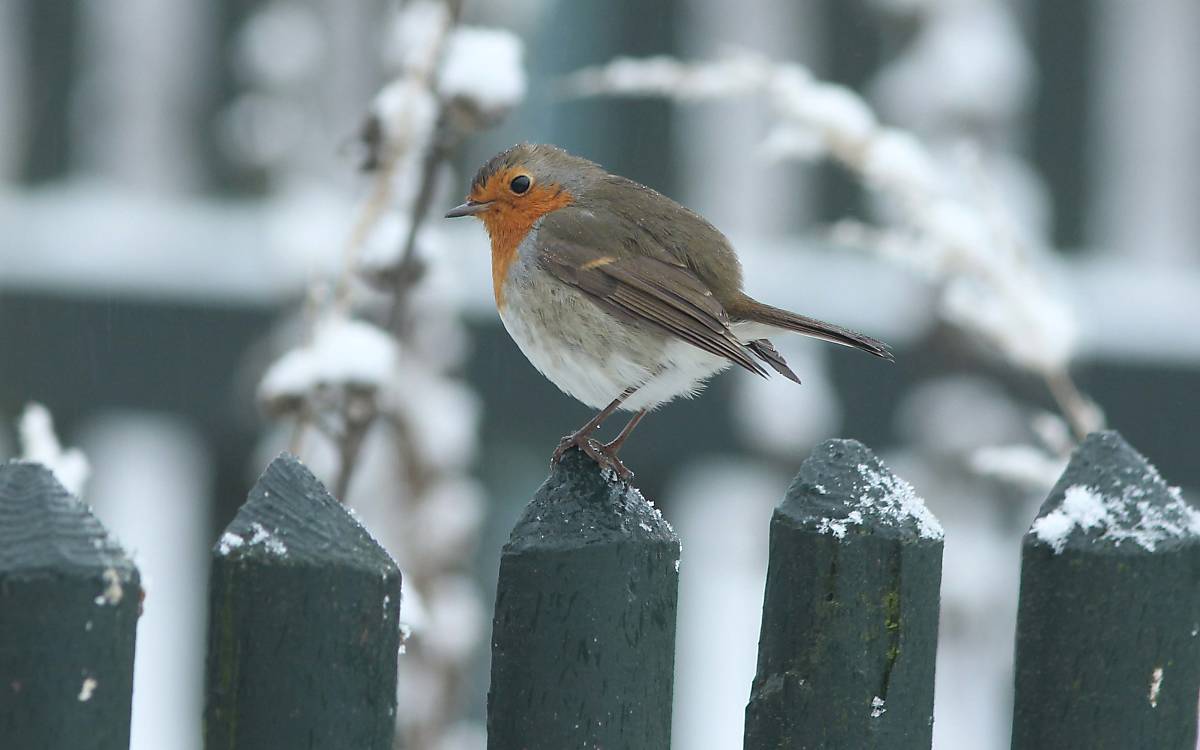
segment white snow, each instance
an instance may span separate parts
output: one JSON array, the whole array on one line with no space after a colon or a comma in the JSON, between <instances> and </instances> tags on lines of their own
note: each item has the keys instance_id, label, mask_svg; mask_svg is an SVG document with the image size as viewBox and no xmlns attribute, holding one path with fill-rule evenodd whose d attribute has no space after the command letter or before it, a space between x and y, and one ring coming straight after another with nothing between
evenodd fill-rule
<instances>
[{"instance_id":1,"label":"white snow","mask_svg":"<svg viewBox=\"0 0 1200 750\"><path fill-rule=\"evenodd\" d=\"M934 129L949 120L996 122L1019 116L1035 83L1036 70L1013 10L1007 3L994 1L946 2L934 0L922 16L911 44L882 70L873 86L883 110L898 121L925 131Z\"/></svg>"},{"instance_id":2,"label":"white snow","mask_svg":"<svg viewBox=\"0 0 1200 750\"><path fill-rule=\"evenodd\" d=\"M98 685L98 681L94 678L89 676L83 680L80 691L76 699L81 702L85 702L89 701Z\"/></svg>"},{"instance_id":3,"label":"white snow","mask_svg":"<svg viewBox=\"0 0 1200 750\"><path fill-rule=\"evenodd\" d=\"M439 108L435 97L420 81L409 77L403 77L393 81L382 88L371 102L371 112L379 119L388 147L400 149L405 153L416 153L423 152L431 137L437 120Z\"/></svg>"},{"instance_id":4,"label":"white snow","mask_svg":"<svg viewBox=\"0 0 1200 750\"><path fill-rule=\"evenodd\" d=\"M501 116L524 98L527 86L523 63L523 44L517 36L507 30L462 26L455 29L450 36L438 78L438 88L443 97L465 99L489 116Z\"/></svg>"},{"instance_id":5,"label":"white snow","mask_svg":"<svg viewBox=\"0 0 1200 750\"><path fill-rule=\"evenodd\" d=\"M752 92L767 83L769 70L762 58L751 53L743 52L717 61L692 63L685 63L669 56L656 56L644 58L618 57L604 65L578 71L569 78L568 86L578 95L618 94L652 96L665 96L687 100L711 99Z\"/></svg>"},{"instance_id":6,"label":"white snow","mask_svg":"<svg viewBox=\"0 0 1200 750\"><path fill-rule=\"evenodd\" d=\"M880 718L887 710L885 706L885 700L878 696L872 698L871 707L871 712L870 714L871 718Z\"/></svg>"},{"instance_id":7,"label":"white snow","mask_svg":"<svg viewBox=\"0 0 1200 750\"><path fill-rule=\"evenodd\" d=\"M847 523L845 519L840 520L828 518L823 518L818 526L818 532L824 534L830 534L840 540L845 537L847 530Z\"/></svg>"},{"instance_id":8,"label":"white snow","mask_svg":"<svg viewBox=\"0 0 1200 750\"><path fill-rule=\"evenodd\" d=\"M21 460L41 464L50 470L66 490L77 497L81 494L90 472L90 467L86 456L77 448L63 449L55 432L52 416L46 407L38 403L31 402L25 408L19 421L18 430L22 447Z\"/></svg>"},{"instance_id":9,"label":"white snow","mask_svg":"<svg viewBox=\"0 0 1200 750\"><path fill-rule=\"evenodd\" d=\"M349 386L376 390L383 384L394 369L399 358L398 346L388 334L370 323L331 313L316 323L310 342L285 354L268 369L259 387L259 397L268 401L302 397L315 389L325 386Z\"/></svg>"},{"instance_id":10,"label":"white snow","mask_svg":"<svg viewBox=\"0 0 1200 750\"><path fill-rule=\"evenodd\" d=\"M851 526L860 526L864 523L866 514L890 524L899 525L910 519L916 524L918 533L922 538L941 539L944 535L941 525L909 483L885 470L880 471L866 464L858 464L856 469L869 488L882 490L882 496L878 499L870 498L866 493L858 499L857 508L848 512L845 518L822 518L817 525L817 533L828 534L842 540ZM819 489L820 494L825 494L825 488L816 485Z\"/></svg>"},{"instance_id":11,"label":"white snow","mask_svg":"<svg viewBox=\"0 0 1200 750\"><path fill-rule=\"evenodd\" d=\"M824 534L830 534L834 536L839 540L844 538L847 532L849 526L856 525L860 526L863 522L863 517L861 511L856 510L848 513L845 519L841 519L823 518L818 525L818 532Z\"/></svg>"},{"instance_id":12,"label":"white snow","mask_svg":"<svg viewBox=\"0 0 1200 750\"><path fill-rule=\"evenodd\" d=\"M840 147L851 148L861 147L868 139L876 128L877 124L874 114L866 103L852 90L839 85L811 80L802 81L800 77L788 77L786 85L774 85L773 90L773 105L783 117L809 127L819 134L832 151Z\"/></svg>"},{"instance_id":13,"label":"white snow","mask_svg":"<svg viewBox=\"0 0 1200 750\"><path fill-rule=\"evenodd\" d=\"M1069 425L1062 417L1055 413L1044 411L1038 411L1030 420L1030 426L1037 437L1038 441L1049 450L1060 453L1067 453L1074 448L1075 442Z\"/></svg>"},{"instance_id":14,"label":"white snow","mask_svg":"<svg viewBox=\"0 0 1200 750\"><path fill-rule=\"evenodd\" d=\"M358 266L367 276L393 270L399 261L412 224L407 215L393 211L381 217L366 235L359 252ZM438 232L426 224L419 229L417 234L415 252L420 257L428 256L431 240Z\"/></svg>"},{"instance_id":15,"label":"white snow","mask_svg":"<svg viewBox=\"0 0 1200 750\"><path fill-rule=\"evenodd\" d=\"M388 62L397 69L423 74L428 72L428 66L435 60L438 49L451 21L447 4L438 0L415 0L405 4L399 13L395 15L388 37L385 54Z\"/></svg>"},{"instance_id":16,"label":"white snow","mask_svg":"<svg viewBox=\"0 0 1200 750\"><path fill-rule=\"evenodd\" d=\"M421 438L417 448L423 460L441 469L452 469L466 466L473 460L476 449L476 429L481 416L482 406L477 395L460 381L450 379L427 368L423 362L406 361L402 371L391 379L381 398L381 409L390 414L400 415Z\"/></svg>"},{"instance_id":17,"label":"white snow","mask_svg":"<svg viewBox=\"0 0 1200 750\"><path fill-rule=\"evenodd\" d=\"M1037 372L1054 372L1064 368L1075 346L1077 328L1072 311L1060 300L1047 294L1035 278L1014 270L1011 276L993 281L974 275L952 276L941 299L940 313L949 321L967 330L980 334L1017 364Z\"/></svg>"},{"instance_id":18,"label":"white snow","mask_svg":"<svg viewBox=\"0 0 1200 750\"><path fill-rule=\"evenodd\" d=\"M253 533L251 538L248 543L251 546L261 545L270 553L277 556L284 556L287 552L286 546L282 540L269 531L260 522L252 522L251 529Z\"/></svg>"},{"instance_id":19,"label":"white snow","mask_svg":"<svg viewBox=\"0 0 1200 750\"><path fill-rule=\"evenodd\" d=\"M892 128L882 128L871 141L864 160L864 176L879 188L931 193L938 189L942 177L929 154L912 134Z\"/></svg>"},{"instance_id":20,"label":"white snow","mask_svg":"<svg viewBox=\"0 0 1200 750\"><path fill-rule=\"evenodd\" d=\"M1054 456L1039 448L1031 445L1014 444L1002 446L991 446L976 450L969 456L969 465L978 474L1008 482L1028 489L1048 492L1068 465L1066 458Z\"/></svg>"},{"instance_id":21,"label":"white snow","mask_svg":"<svg viewBox=\"0 0 1200 750\"><path fill-rule=\"evenodd\" d=\"M120 603L124 596L124 592L120 574L113 568L106 568L101 575L105 583L105 587L100 594L95 597L94 603L99 606L115 606Z\"/></svg>"},{"instance_id":22,"label":"white snow","mask_svg":"<svg viewBox=\"0 0 1200 750\"><path fill-rule=\"evenodd\" d=\"M859 473L867 482L870 487L882 489L885 494L878 500L862 499L860 507L880 518L889 519L898 524L910 518L916 523L920 537L931 539L941 539L945 535L942 526L908 482L885 470L878 470L866 464L859 464L856 468Z\"/></svg>"},{"instance_id":23,"label":"white snow","mask_svg":"<svg viewBox=\"0 0 1200 750\"><path fill-rule=\"evenodd\" d=\"M910 185L876 183L890 213L889 221L908 226L915 234L889 248L884 256L933 275L944 287L939 311L943 318L993 347L1011 363L1039 374L1062 372L1076 348L1075 315L1034 262L1044 259L1049 198L1034 170L1010 152L1035 81L1035 65L1023 39L1017 13L1008 4L994 0L964 2L932 0L908 21L914 25L910 43L880 73L872 89L881 109L890 119L919 134L926 144L918 149L938 170L941 186L924 197ZM862 170L869 180L871 169Z\"/></svg>"},{"instance_id":24,"label":"white snow","mask_svg":"<svg viewBox=\"0 0 1200 750\"><path fill-rule=\"evenodd\" d=\"M246 543L242 536L232 532L225 531L219 539L218 544L218 551L220 555L225 556L235 549L242 547Z\"/></svg>"},{"instance_id":25,"label":"white snow","mask_svg":"<svg viewBox=\"0 0 1200 750\"><path fill-rule=\"evenodd\" d=\"M1060 506L1046 515L1035 520L1030 531L1037 539L1053 548L1056 554L1062 552L1072 532L1078 529L1085 531L1098 528L1103 530L1099 538L1119 544L1129 540L1151 552L1164 540L1189 536L1200 536L1200 513L1183 499L1177 487L1168 488L1172 501L1161 507L1144 500L1145 490L1135 485L1126 486L1119 496L1108 495L1094 487L1076 484L1067 488ZM1154 469L1144 478L1157 483L1163 482Z\"/></svg>"},{"instance_id":26,"label":"white snow","mask_svg":"<svg viewBox=\"0 0 1200 750\"><path fill-rule=\"evenodd\" d=\"M1153 670L1149 687L1148 698L1150 704L1152 708L1156 708L1162 684L1164 673L1163 667L1157 666Z\"/></svg>"},{"instance_id":27,"label":"white snow","mask_svg":"<svg viewBox=\"0 0 1200 750\"><path fill-rule=\"evenodd\" d=\"M823 141L808 128L795 126L790 124L783 124L772 127L759 145L759 154L769 160L777 160L792 159L800 161L812 161L823 155L825 151Z\"/></svg>"}]
</instances>

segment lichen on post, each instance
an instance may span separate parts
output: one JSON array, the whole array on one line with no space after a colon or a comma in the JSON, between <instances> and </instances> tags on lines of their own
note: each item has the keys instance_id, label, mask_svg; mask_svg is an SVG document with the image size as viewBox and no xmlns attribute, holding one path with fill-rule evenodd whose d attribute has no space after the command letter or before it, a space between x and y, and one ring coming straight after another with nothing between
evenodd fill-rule
<instances>
[{"instance_id":1,"label":"lichen on post","mask_svg":"<svg viewBox=\"0 0 1200 750\"><path fill-rule=\"evenodd\" d=\"M639 491L618 481L577 450L569 451L527 506L502 553L493 628L491 686L488 699L488 747L492 750L561 750L565 748L666 748L670 746L679 542L671 528Z\"/></svg>"},{"instance_id":2,"label":"lichen on post","mask_svg":"<svg viewBox=\"0 0 1200 750\"><path fill-rule=\"evenodd\" d=\"M908 483L895 476L869 449L854 440L831 440L821 444L805 462L771 521L769 562L760 639L758 669L746 712L745 749L750 750L827 747L901 749L931 746L934 675L943 542L941 527Z\"/></svg>"},{"instance_id":3,"label":"lichen on post","mask_svg":"<svg viewBox=\"0 0 1200 750\"><path fill-rule=\"evenodd\" d=\"M1196 744L1196 703L1200 682L1200 513L1116 432L1093 433L1078 447L1024 539L1016 642L1015 695L1012 747L1016 750L1051 747L1124 748L1193 748Z\"/></svg>"}]
</instances>

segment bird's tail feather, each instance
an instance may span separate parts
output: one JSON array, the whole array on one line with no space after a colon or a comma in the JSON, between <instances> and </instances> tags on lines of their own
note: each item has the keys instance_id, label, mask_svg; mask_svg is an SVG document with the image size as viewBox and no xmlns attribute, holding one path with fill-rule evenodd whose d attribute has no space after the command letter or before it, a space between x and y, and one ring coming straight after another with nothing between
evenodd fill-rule
<instances>
[{"instance_id":1,"label":"bird's tail feather","mask_svg":"<svg viewBox=\"0 0 1200 750\"><path fill-rule=\"evenodd\" d=\"M744 296L729 311L733 317L797 332L807 336L858 349L889 361L894 361L894 357L889 346L875 339L839 326L793 313L761 303Z\"/></svg>"},{"instance_id":2,"label":"bird's tail feather","mask_svg":"<svg viewBox=\"0 0 1200 750\"><path fill-rule=\"evenodd\" d=\"M791 370L786 361L769 340L765 339L752 340L746 345L755 355L778 373L798 384L802 384L800 378Z\"/></svg>"}]
</instances>

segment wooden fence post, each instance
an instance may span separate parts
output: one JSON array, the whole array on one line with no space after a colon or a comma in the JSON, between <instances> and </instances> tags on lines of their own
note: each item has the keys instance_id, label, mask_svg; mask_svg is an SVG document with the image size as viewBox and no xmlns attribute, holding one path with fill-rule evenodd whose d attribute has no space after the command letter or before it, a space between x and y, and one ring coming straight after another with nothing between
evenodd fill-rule
<instances>
[{"instance_id":1,"label":"wooden fence post","mask_svg":"<svg viewBox=\"0 0 1200 750\"><path fill-rule=\"evenodd\" d=\"M488 699L488 747L492 750L561 750L571 748L668 748L670 744L679 542L669 525L640 493L603 474L591 460L571 450L538 491L513 530L502 554L493 627L491 686Z\"/></svg>"},{"instance_id":2,"label":"wooden fence post","mask_svg":"<svg viewBox=\"0 0 1200 750\"><path fill-rule=\"evenodd\" d=\"M213 549L211 570L206 732L206 750L288 748L387 750L393 746L399 633L400 573L390 556L298 460L285 454L272 462Z\"/></svg>"},{"instance_id":3,"label":"wooden fence post","mask_svg":"<svg viewBox=\"0 0 1200 750\"><path fill-rule=\"evenodd\" d=\"M1024 540L1016 642L1015 697L1012 747L1016 750L1039 748L1194 748L1196 744L1197 693L1200 686L1200 513L1164 482L1156 470L1114 431L1091 434L1077 449Z\"/></svg>"},{"instance_id":4,"label":"wooden fence post","mask_svg":"<svg viewBox=\"0 0 1200 750\"><path fill-rule=\"evenodd\" d=\"M758 669L746 711L745 750L792 748L885 748L892 750L930 747L942 548L942 528L907 483L893 475L868 448L853 440L831 440L821 444L805 462L771 521L769 563L760 639Z\"/></svg>"},{"instance_id":5,"label":"wooden fence post","mask_svg":"<svg viewBox=\"0 0 1200 750\"><path fill-rule=\"evenodd\" d=\"M12 462L0 466L0 748L54 748L127 750L129 742L135 634L142 592L137 568L84 504L69 494L42 464Z\"/></svg>"}]
</instances>

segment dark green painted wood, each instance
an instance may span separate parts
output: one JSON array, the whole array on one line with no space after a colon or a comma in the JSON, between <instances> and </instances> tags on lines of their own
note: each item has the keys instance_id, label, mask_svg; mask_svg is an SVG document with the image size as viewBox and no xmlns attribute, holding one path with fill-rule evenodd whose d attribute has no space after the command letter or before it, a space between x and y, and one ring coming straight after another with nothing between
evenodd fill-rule
<instances>
[{"instance_id":1,"label":"dark green painted wood","mask_svg":"<svg viewBox=\"0 0 1200 750\"><path fill-rule=\"evenodd\" d=\"M393 745L399 629L400 573L389 555L296 458L285 455L271 463L213 550L210 595L208 694L205 721L207 750L265 750L279 748L387 750Z\"/></svg>"},{"instance_id":2,"label":"dark green painted wood","mask_svg":"<svg viewBox=\"0 0 1200 750\"><path fill-rule=\"evenodd\" d=\"M567 748L669 748L670 737L679 551L679 542L671 528L639 491L605 477L591 460L572 450L554 470L524 511L502 553L493 628L491 687L488 700L488 747L492 750L563 750Z\"/></svg>"},{"instance_id":3,"label":"dark green painted wood","mask_svg":"<svg viewBox=\"0 0 1200 750\"><path fill-rule=\"evenodd\" d=\"M69 494L41 464L12 462L0 466L0 748L128 749L135 635L142 591L138 570L86 506Z\"/></svg>"},{"instance_id":4,"label":"dark green painted wood","mask_svg":"<svg viewBox=\"0 0 1200 750\"><path fill-rule=\"evenodd\" d=\"M745 746L747 750L818 748L888 749L927 748L931 746L934 676L943 542L940 525L912 493L911 487L891 473L868 448L853 440L832 440L820 445L804 463L771 521L769 562L757 670L746 712Z\"/></svg>"},{"instance_id":5,"label":"dark green painted wood","mask_svg":"<svg viewBox=\"0 0 1200 750\"><path fill-rule=\"evenodd\" d=\"M1023 542L1020 602L1016 638L1015 695L1012 747L1018 750L1049 748L1126 749L1130 748L1193 749L1196 745L1197 696L1200 684L1200 515L1163 481L1156 470L1116 432L1091 434L1078 448ZM1059 551L1036 533L1061 519L1063 506L1077 507L1080 488L1110 499L1110 517L1082 530L1076 524L1062 539ZM1150 549L1128 535L1128 530L1156 530Z\"/></svg>"}]
</instances>

